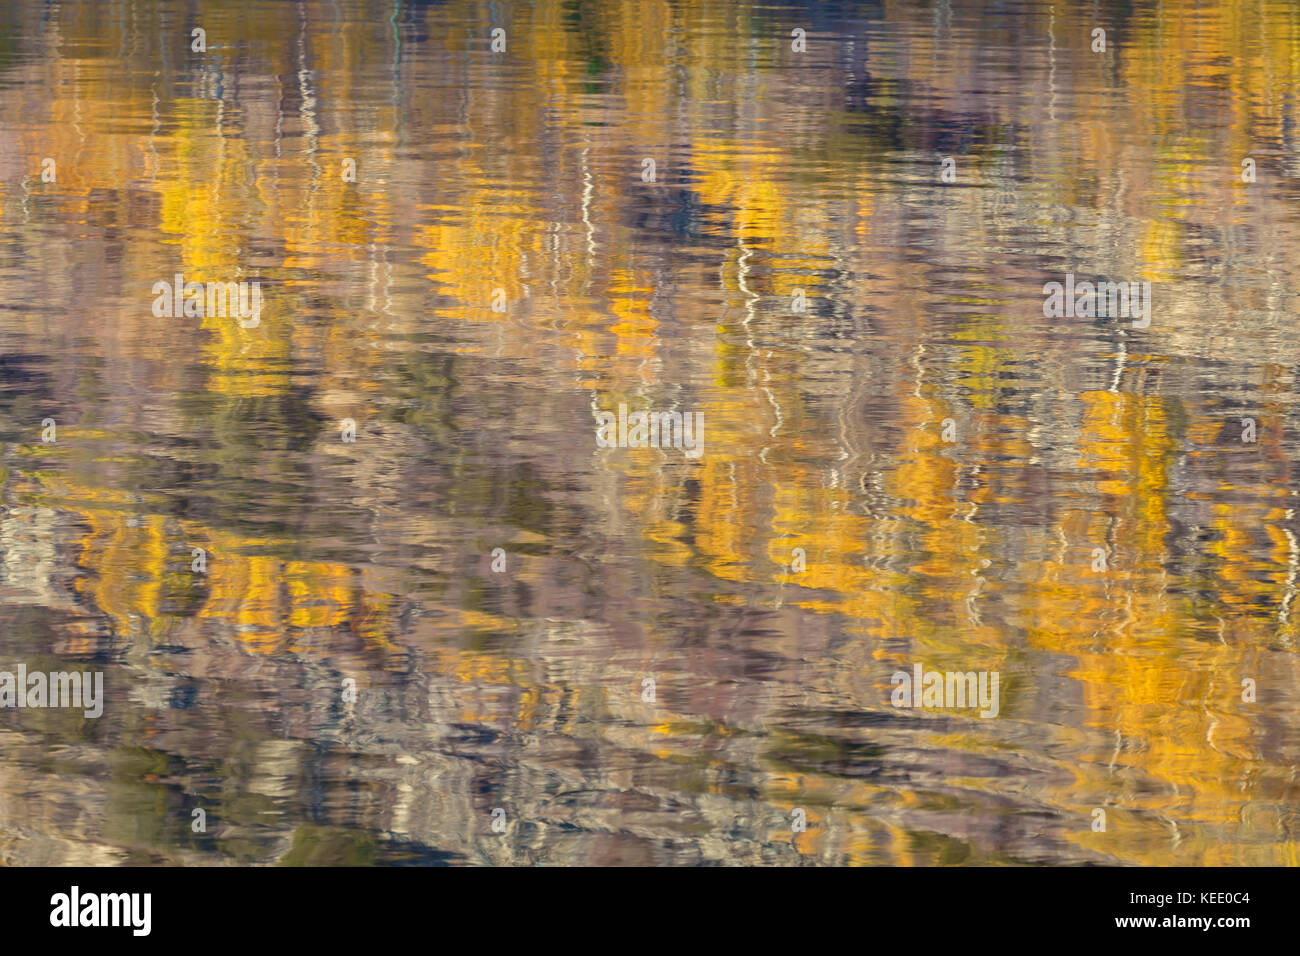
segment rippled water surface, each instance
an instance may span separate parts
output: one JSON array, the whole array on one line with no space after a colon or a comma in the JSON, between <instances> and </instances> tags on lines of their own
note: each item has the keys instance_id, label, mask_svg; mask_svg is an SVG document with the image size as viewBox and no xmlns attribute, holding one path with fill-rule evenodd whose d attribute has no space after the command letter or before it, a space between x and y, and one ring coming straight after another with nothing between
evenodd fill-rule
<instances>
[{"instance_id":1,"label":"rippled water surface","mask_svg":"<svg viewBox=\"0 0 1300 956\"><path fill-rule=\"evenodd\" d=\"M10 863L609 864L1296 864L1300 815L1300 585L1296 293L1300 270L1300 10L1286 2L737 3L676 0L483 3L9 1L0 24L0 669L103 671L103 717L66 709L0 709L0 860ZM1000 713L892 707L892 674L917 666L1000 674ZM190 282L258 280L264 300L256 328L222 317L155 317L153 286L180 273ZM703 414L703 450L597 447L596 413L620 406ZM1045 317L1043 285L1065 277L1152 283L1150 326L1115 317Z\"/></svg>"}]
</instances>

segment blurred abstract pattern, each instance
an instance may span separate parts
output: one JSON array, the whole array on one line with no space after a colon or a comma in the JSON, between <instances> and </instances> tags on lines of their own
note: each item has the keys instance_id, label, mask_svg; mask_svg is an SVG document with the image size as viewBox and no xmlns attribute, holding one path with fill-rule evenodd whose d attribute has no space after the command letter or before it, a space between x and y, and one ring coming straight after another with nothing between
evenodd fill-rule
<instances>
[{"instance_id":1,"label":"blurred abstract pattern","mask_svg":"<svg viewBox=\"0 0 1300 956\"><path fill-rule=\"evenodd\" d=\"M1278 0L957 3L538 0L534 2L9 0L0 18L0 665L104 670L105 712L0 710L0 862L26 864L1300 864L1300 548L1293 461L1300 460L1295 294L1300 281L1300 7ZM914 666L1001 673L999 717L893 708L890 674ZM1044 318L1042 286L1069 273L1152 283L1151 327L1102 318ZM703 413L705 453L596 447L592 412L624 405ZM178 273L195 282L259 279L265 303L256 329L221 318L155 318L151 286Z\"/></svg>"}]
</instances>

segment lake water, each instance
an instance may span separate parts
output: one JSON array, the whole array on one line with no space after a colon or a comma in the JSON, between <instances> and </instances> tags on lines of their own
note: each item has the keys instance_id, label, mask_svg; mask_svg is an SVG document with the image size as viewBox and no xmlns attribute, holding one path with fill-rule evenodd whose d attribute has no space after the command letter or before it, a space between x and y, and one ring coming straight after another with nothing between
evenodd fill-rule
<instances>
[{"instance_id":1,"label":"lake water","mask_svg":"<svg viewBox=\"0 0 1300 956\"><path fill-rule=\"evenodd\" d=\"M0 861L13 864L1297 864L1300 860L1300 587L1296 295L1300 271L1300 10L1286 2L1044 3L445 2L11 2L0 22L0 670L103 672L103 716L68 708L0 708ZM699 448L600 447L597 415L620 409L703 416ZM997 674L997 716L966 707L895 707L894 673ZM258 282L257 322L155 309L156 283ZM1045 313L1045 283L1150 283L1149 317Z\"/></svg>"}]
</instances>

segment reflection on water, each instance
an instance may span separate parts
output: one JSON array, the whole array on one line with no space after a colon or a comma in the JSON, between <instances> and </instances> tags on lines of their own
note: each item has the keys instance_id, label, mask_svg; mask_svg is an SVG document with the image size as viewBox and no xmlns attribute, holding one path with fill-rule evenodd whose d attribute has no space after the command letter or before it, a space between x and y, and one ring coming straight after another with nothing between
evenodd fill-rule
<instances>
[{"instance_id":1,"label":"reflection on water","mask_svg":"<svg viewBox=\"0 0 1300 956\"><path fill-rule=\"evenodd\" d=\"M1114 2L740 4L727 0L495 3L14 1L0 9L0 668L104 670L107 705L98 721L69 710L0 710L0 859L13 863L959 863L1296 864L1300 809L1300 544L1291 461L1300 456L1294 318L1298 235L1300 11L1282 0L1163 3L1144 13ZM891 674L915 666L1001 674L999 716L891 707ZM596 447L592 413L619 406L703 413L705 453ZM150 287L179 273L189 282L260 280L265 300L256 329L222 318L154 318ZM1152 322L1044 317L1042 285L1068 275L1152 284Z\"/></svg>"}]
</instances>

